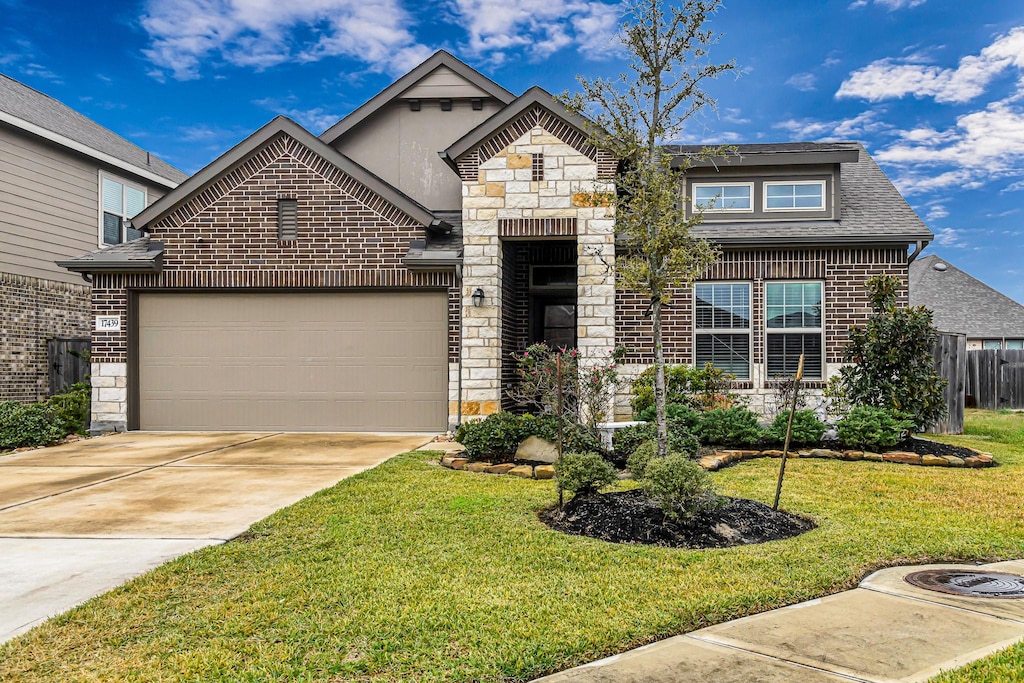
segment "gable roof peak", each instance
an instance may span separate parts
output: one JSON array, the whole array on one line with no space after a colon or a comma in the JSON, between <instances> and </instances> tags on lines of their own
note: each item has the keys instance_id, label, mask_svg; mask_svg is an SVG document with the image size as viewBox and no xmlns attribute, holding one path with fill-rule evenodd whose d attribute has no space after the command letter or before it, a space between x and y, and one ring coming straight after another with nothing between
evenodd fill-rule
<instances>
[{"instance_id":1,"label":"gable roof peak","mask_svg":"<svg viewBox=\"0 0 1024 683\"><path fill-rule=\"evenodd\" d=\"M513 94L489 78L460 60L450 53L442 49L437 51L423 62L396 80L375 96L357 108L321 134L320 138L331 146L342 136L383 107L401 96L418 82L441 66L446 67L469 83L504 105L508 104L516 98Z\"/></svg>"}]
</instances>

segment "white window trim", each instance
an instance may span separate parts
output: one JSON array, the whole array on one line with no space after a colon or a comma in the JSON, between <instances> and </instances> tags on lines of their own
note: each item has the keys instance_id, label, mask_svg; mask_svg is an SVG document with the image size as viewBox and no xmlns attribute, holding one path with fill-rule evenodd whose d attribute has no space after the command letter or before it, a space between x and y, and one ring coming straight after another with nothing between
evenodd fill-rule
<instances>
[{"instance_id":1,"label":"white window trim","mask_svg":"<svg viewBox=\"0 0 1024 683\"><path fill-rule=\"evenodd\" d=\"M748 336L748 370L746 378L736 377L736 381L748 382L753 380L753 364L754 349L753 345L754 327L754 314L753 283L749 281L738 280L720 281L719 280L695 282L692 288L692 341L691 356L693 360L693 367L697 368L697 338L699 334L727 334L734 335L743 334L744 328L697 328L696 304L697 300L696 290L699 285L744 285L748 288L749 312L750 317L749 325L746 329Z\"/></svg>"},{"instance_id":2,"label":"white window trim","mask_svg":"<svg viewBox=\"0 0 1024 683\"><path fill-rule=\"evenodd\" d=\"M97 243L100 248L108 248L117 245L110 245L105 243L103 239L103 216L105 212L103 204L103 180L105 179L119 183L125 187L130 187L138 190L142 192L144 197L144 208L149 206L148 191L147 187L136 182L99 170L98 175L97 198L98 203L97 222ZM126 211L125 202L125 193L122 191L122 211ZM121 216L126 220L131 218L122 213Z\"/></svg>"},{"instance_id":3,"label":"white window trim","mask_svg":"<svg viewBox=\"0 0 1024 683\"><path fill-rule=\"evenodd\" d=\"M749 213L754 213L755 197L754 182L694 182L691 186L691 209L693 213L701 212L705 214L711 213L716 214ZM721 188L728 187L747 187L750 192L750 209L715 209L709 208L701 209L698 204L696 198L697 193L696 190L701 187Z\"/></svg>"},{"instance_id":4,"label":"white window trim","mask_svg":"<svg viewBox=\"0 0 1024 683\"><path fill-rule=\"evenodd\" d=\"M824 281L811 279L809 280L777 280L765 281L763 297L764 301L763 320L763 326L764 336L763 345L764 379L768 382L784 379L784 377L770 377L768 369L768 335L790 334L818 334L821 338L821 356L820 377L808 378L808 381L826 381L827 356L826 341L826 330L825 285ZM767 290L769 285L779 285L792 284L820 284L822 293L821 308L821 328L769 328L767 324L768 318L768 301ZM805 376L807 367L805 364Z\"/></svg>"},{"instance_id":5,"label":"white window trim","mask_svg":"<svg viewBox=\"0 0 1024 683\"><path fill-rule=\"evenodd\" d=\"M763 184L763 210L766 213L793 212L822 212L826 210L826 182L823 180L815 180L803 181L790 180L786 181L765 181ZM781 208L768 208L768 187L773 186L781 186L783 185L818 185L821 189L821 205L817 207Z\"/></svg>"}]
</instances>

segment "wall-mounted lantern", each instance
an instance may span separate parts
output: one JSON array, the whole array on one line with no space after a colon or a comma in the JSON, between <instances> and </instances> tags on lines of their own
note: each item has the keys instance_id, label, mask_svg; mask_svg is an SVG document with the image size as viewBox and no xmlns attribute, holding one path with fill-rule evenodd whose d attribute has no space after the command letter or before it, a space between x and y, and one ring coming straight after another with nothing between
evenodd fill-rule
<instances>
[{"instance_id":1,"label":"wall-mounted lantern","mask_svg":"<svg viewBox=\"0 0 1024 683\"><path fill-rule=\"evenodd\" d=\"M484 299L484 292L482 288L478 287L474 291L471 298L473 303L474 307L481 307L483 303Z\"/></svg>"}]
</instances>

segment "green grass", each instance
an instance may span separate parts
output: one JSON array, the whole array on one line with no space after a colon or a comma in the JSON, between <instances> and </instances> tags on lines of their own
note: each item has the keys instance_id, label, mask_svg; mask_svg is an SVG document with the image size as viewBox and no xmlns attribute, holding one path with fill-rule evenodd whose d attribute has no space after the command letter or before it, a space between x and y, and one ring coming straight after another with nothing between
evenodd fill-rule
<instances>
[{"instance_id":1,"label":"green grass","mask_svg":"<svg viewBox=\"0 0 1024 683\"><path fill-rule=\"evenodd\" d=\"M972 413L969 435L947 439L992 451L1004 466L985 470L953 470L863 462L794 460L788 466L782 507L814 518L820 527L797 538L757 546L701 551L618 545L551 532L535 516L554 501L553 483L449 471L430 464L422 453L405 454L282 511L255 525L243 539L182 557L45 624L0 648L0 680L308 681L357 680L515 681L528 679L699 627L850 588L870 570L888 565L946 560L992 560L1024 557L1024 507L1020 503L1020 482L1024 467L1024 416ZM778 463L768 459L745 462L712 475L721 492L770 502Z\"/></svg>"}]
</instances>

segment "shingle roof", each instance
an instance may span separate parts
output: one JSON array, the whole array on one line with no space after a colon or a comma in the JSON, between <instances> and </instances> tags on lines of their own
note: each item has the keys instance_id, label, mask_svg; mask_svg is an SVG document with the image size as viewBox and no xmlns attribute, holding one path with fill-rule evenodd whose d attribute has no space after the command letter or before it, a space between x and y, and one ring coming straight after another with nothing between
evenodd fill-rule
<instances>
[{"instance_id":1,"label":"shingle roof","mask_svg":"<svg viewBox=\"0 0 1024 683\"><path fill-rule=\"evenodd\" d=\"M425 239L415 239L410 241L409 250L403 258L403 263L412 270L433 270L452 267L462 263L463 237L461 211L439 211L434 214L436 218L451 227L449 232L427 231Z\"/></svg>"},{"instance_id":2,"label":"shingle roof","mask_svg":"<svg viewBox=\"0 0 1024 683\"><path fill-rule=\"evenodd\" d=\"M715 223L705 223L692 231L695 236L714 240L729 246L779 244L868 244L890 242L907 244L919 241L930 242L934 236L867 152L859 143L784 143L787 148L795 145L826 146L831 150L857 150L858 162L841 164L841 211L839 221L787 221L774 222L762 221ZM763 149L769 145L739 145L740 154L748 153L749 148Z\"/></svg>"},{"instance_id":3,"label":"shingle roof","mask_svg":"<svg viewBox=\"0 0 1024 683\"><path fill-rule=\"evenodd\" d=\"M972 338L1024 338L1024 305L1006 296L935 255L930 255L911 262L909 277L909 300L911 305L922 305L933 311L933 323L939 331L965 334Z\"/></svg>"},{"instance_id":4,"label":"shingle roof","mask_svg":"<svg viewBox=\"0 0 1024 683\"><path fill-rule=\"evenodd\" d=\"M103 248L68 260L55 262L59 266L74 272L93 272L107 270L122 272L159 272L162 267L164 244L150 239L147 234L138 239L120 244Z\"/></svg>"},{"instance_id":5,"label":"shingle roof","mask_svg":"<svg viewBox=\"0 0 1024 683\"><path fill-rule=\"evenodd\" d=\"M91 120L55 99L0 73L0 111L18 119L61 136L95 151L154 174L175 184L184 180L187 175L120 136Z\"/></svg>"}]
</instances>

